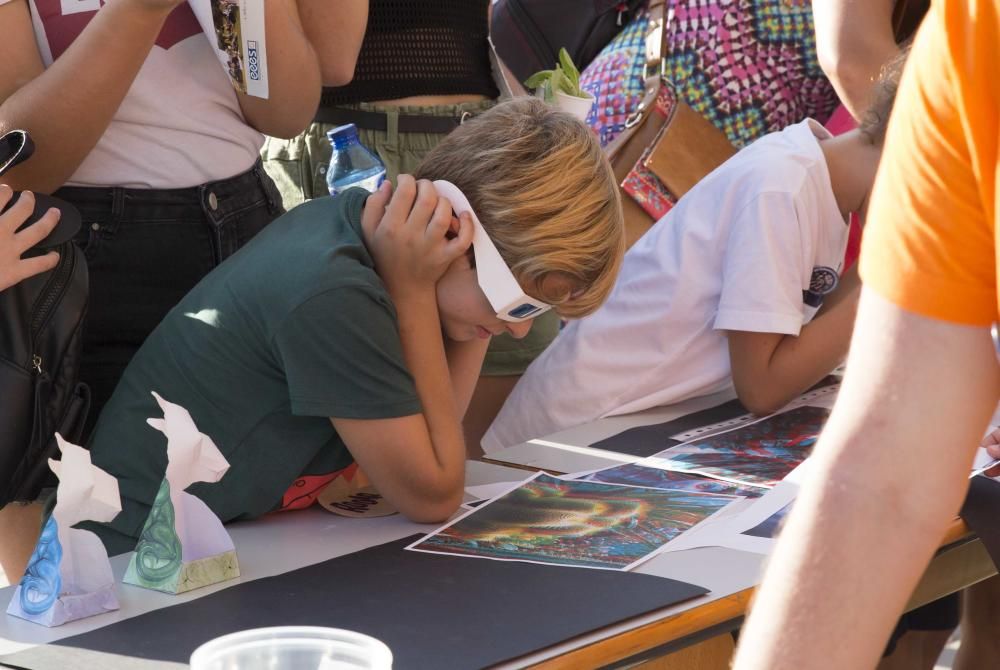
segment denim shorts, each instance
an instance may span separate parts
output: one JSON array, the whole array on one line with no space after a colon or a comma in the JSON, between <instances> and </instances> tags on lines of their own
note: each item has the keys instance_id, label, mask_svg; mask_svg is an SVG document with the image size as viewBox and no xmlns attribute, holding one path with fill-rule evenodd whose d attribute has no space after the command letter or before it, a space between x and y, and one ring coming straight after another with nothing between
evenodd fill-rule
<instances>
[{"instance_id":1,"label":"denim shorts","mask_svg":"<svg viewBox=\"0 0 1000 670\"><path fill-rule=\"evenodd\" d=\"M90 277L90 300L84 327L81 379L91 387L92 403L86 431L88 435L103 405L108 400L130 359L164 316L204 276L283 212L280 194L258 161L250 170L231 178L188 188L159 190L122 188L64 187L53 194L74 204L81 212L83 225L75 240L87 258Z\"/></svg>"}]
</instances>

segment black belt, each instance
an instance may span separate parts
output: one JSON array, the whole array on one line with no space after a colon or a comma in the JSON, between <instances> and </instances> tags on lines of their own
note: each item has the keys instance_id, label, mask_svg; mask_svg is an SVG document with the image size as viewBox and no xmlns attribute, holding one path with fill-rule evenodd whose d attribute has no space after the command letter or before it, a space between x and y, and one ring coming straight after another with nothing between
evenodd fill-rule
<instances>
[{"instance_id":1,"label":"black belt","mask_svg":"<svg viewBox=\"0 0 1000 670\"><path fill-rule=\"evenodd\" d=\"M314 118L315 122L334 125L342 125L353 122L359 129L379 131L388 131L388 119L385 113L330 107L325 108L321 107L317 112ZM443 116L398 114L398 132L407 133L424 133L447 134L456 128L466 119L473 115L467 111L461 117Z\"/></svg>"}]
</instances>

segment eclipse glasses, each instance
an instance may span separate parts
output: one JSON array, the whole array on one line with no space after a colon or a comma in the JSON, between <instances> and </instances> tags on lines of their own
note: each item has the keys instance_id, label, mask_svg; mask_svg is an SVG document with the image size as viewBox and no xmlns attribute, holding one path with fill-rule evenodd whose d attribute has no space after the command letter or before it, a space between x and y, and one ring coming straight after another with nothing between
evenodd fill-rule
<instances>
[{"instance_id":1,"label":"eclipse glasses","mask_svg":"<svg viewBox=\"0 0 1000 670\"><path fill-rule=\"evenodd\" d=\"M499 319L509 322L521 322L537 317L552 307L529 296L525 293L482 226L468 200L454 184L443 180L437 180L433 182L438 195L447 199L457 215L467 211L470 215L474 226L473 246L478 284L483 291Z\"/></svg>"}]
</instances>

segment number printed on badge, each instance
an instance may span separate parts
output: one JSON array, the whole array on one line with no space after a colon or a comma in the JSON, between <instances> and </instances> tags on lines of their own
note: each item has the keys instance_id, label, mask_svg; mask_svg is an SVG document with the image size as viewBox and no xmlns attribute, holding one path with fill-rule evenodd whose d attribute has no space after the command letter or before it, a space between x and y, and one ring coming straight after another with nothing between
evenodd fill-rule
<instances>
[{"instance_id":1,"label":"number printed on badge","mask_svg":"<svg viewBox=\"0 0 1000 670\"><path fill-rule=\"evenodd\" d=\"M247 54L249 78L255 80L260 80L260 75L259 60L257 46L257 42L252 40L247 40Z\"/></svg>"}]
</instances>

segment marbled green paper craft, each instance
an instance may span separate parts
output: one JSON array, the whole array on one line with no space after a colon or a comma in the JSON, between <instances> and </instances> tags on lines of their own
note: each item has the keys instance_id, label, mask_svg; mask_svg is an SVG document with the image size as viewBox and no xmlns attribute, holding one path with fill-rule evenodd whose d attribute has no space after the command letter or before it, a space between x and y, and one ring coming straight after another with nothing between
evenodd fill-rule
<instances>
[{"instance_id":1,"label":"marbled green paper craft","mask_svg":"<svg viewBox=\"0 0 1000 670\"><path fill-rule=\"evenodd\" d=\"M197 482L217 483L229 468L229 464L210 438L198 430L188 411L181 406L168 402L154 392L154 396L164 413L163 419L149 418L148 423L166 436L168 460L166 474L159 489L124 578L125 583L171 593L181 593L196 588L238 577L240 573L235 548L229 535L216 515L198 498L186 492L186 488Z\"/></svg>"}]
</instances>

